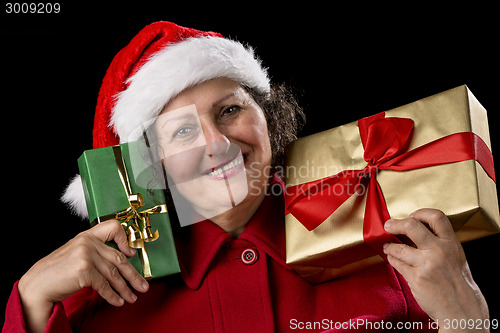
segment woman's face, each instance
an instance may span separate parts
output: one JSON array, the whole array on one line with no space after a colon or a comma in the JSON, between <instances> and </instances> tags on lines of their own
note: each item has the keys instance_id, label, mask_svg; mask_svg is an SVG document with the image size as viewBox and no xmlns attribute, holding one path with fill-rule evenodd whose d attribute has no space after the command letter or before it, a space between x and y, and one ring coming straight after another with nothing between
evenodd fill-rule
<instances>
[{"instance_id":1,"label":"woman's face","mask_svg":"<svg viewBox=\"0 0 500 333\"><path fill-rule=\"evenodd\" d=\"M169 186L190 202L195 210L205 218L210 218L230 210L255 208L259 206L265 194L271 162L271 150L266 120L263 111L248 93L236 82L229 79L217 78L184 90L165 106L155 124L160 152L169 180Z\"/></svg>"}]
</instances>

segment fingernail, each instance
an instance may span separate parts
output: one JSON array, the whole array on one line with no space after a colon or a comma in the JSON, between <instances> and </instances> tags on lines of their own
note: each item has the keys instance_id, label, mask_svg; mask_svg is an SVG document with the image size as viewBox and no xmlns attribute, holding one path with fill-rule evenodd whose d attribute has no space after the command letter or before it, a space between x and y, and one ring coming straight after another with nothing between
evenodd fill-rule
<instances>
[{"instance_id":1,"label":"fingernail","mask_svg":"<svg viewBox=\"0 0 500 333\"><path fill-rule=\"evenodd\" d=\"M383 243L383 249L386 249L388 247L389 243L385 243L384 245Z\"/></svg>"},{"instance_id":2,"label":"fingernail","mask_svg":"<svg viewBox=\"0 0 500 333\"><path fill-rule=\"evenodd\" d=\"M149 284L145 281L143 281L141 287L142 285L142 287L144 291L148 290L149 286Z\"/></svg>"},{"instance_id":3,"label":"fingernail","mask_svg":"<svg viewBox=\"0 0 500 333\"><path fill-rule=\"evenodd\" d=\"M130 248L130 253L133 257L136 253L136 250L134 248Z\"/></svg>"},{"instance_id":4,"label":"fingernail","mask_svg":"<svg viewBox=\"0 0 500 333\"><path fill-rule=\"evenodd\" d=\"M131 295L132 299L132 300L134 303L137 299L137 296L136 295L132 293L132 297Z\"/></svg>"},{"instance_id":5,"label":"fingernail","mask_svg":"<svg viewBox=\"0 0 500 333\"><path fill-rule=\"evenodd\" d=\"M384 227L386 230L390 228L392 223L392 220L388 220L384 225Z\"/></svg>"}]
</instances>

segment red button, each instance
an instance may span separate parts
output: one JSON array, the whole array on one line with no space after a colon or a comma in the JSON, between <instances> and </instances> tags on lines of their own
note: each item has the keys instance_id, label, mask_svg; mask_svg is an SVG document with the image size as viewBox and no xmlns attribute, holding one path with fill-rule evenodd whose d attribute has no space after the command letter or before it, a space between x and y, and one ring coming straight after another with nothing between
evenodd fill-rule
<instances>
[{"instance_id":1,"label":"red button","mask_svg":"<svg viewBox=\"0 0 500 333\"><path fill-rule=\"evenodd\" d=\"M243 251L241 257L243 263L249 265L253 264L254 263L258 260L258 254L255 250L251 249L247 249Z\"/></svg>"}]
</instances>

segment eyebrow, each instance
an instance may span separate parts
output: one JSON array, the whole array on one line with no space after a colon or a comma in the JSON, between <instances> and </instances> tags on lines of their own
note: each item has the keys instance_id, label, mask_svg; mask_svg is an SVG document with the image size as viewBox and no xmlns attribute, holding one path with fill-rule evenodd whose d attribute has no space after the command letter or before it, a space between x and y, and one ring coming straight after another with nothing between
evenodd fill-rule
<instances>
[{"instance_id":1,"label":"eyebrow","mask_svg":"<svg viewBox=\"0 0 500 333\"><path fill-rule=\"evenodd\" d=\"M178 120L190 118L195 118L195 116L194 115L190 113L188 113L181 115L166 119L161 128L163 128L170 122L176 120Z\"/></svg>"},{"instance_id":2,"label":"eyebrow","mask_svg":"<svg viewBox=\"0 0 500 333\"><path fill-rule=\"evenodd\" d=\"M222 102L231 97L235 96L237 94L234 92L232 93L231 93L219 99L212 103L212 107L214 107L218 105Z\"/></svg>"},{"instance_id":3,"label":"eyebrow","mask_svg":"<svg viewBox=\"0 0 500 333\"><path fill-rule=\"evenodd\" d=\"M187 114L186 114L174 117L167 119L163 125L162 124L162 128L169 122L175 120L190 118L194 118L194 115L189 113ZM231 93L224 96L212 103L212 107L214 107L218 105L227 99L237 95L236 91Z\"/></svg>"}]
</instances>

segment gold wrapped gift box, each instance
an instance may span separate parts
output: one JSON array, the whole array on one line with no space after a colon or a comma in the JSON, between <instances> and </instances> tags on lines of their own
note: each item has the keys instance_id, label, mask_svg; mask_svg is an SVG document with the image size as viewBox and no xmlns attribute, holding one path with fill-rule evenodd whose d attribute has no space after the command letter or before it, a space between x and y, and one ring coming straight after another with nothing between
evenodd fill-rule
<instances>
[{"instance_id":1,"label":"gold wrapped gift box","mask_svg":"<svg viewBox=\"0 0 500 333\"><path fill-rule=\"evenodd\" d=\"M414 211L421 208L435 208L443 211L449 218L459 240L464 242L500 232L500 219L495 182L474 159L405 171L379 170L376 176L391 218L405 218ZM352 195L318 226L310 231L289 212L286 216L286 241L287 263L312 283L317 283L348 274L363 268L383 262L382 257L365 242L363 234L366 195ZM385 112L385 117L409 118L413 120L414 128L408 151L454 133L471 132L479 136L491 151L491 146L486 111L472 94L468 88L464 85ZM287 150L286 191L299 185L329 177L346 170L359 170L365 168L364 150L357 121L303 138L291 143Z\"/></svg>"}]
</instances>

